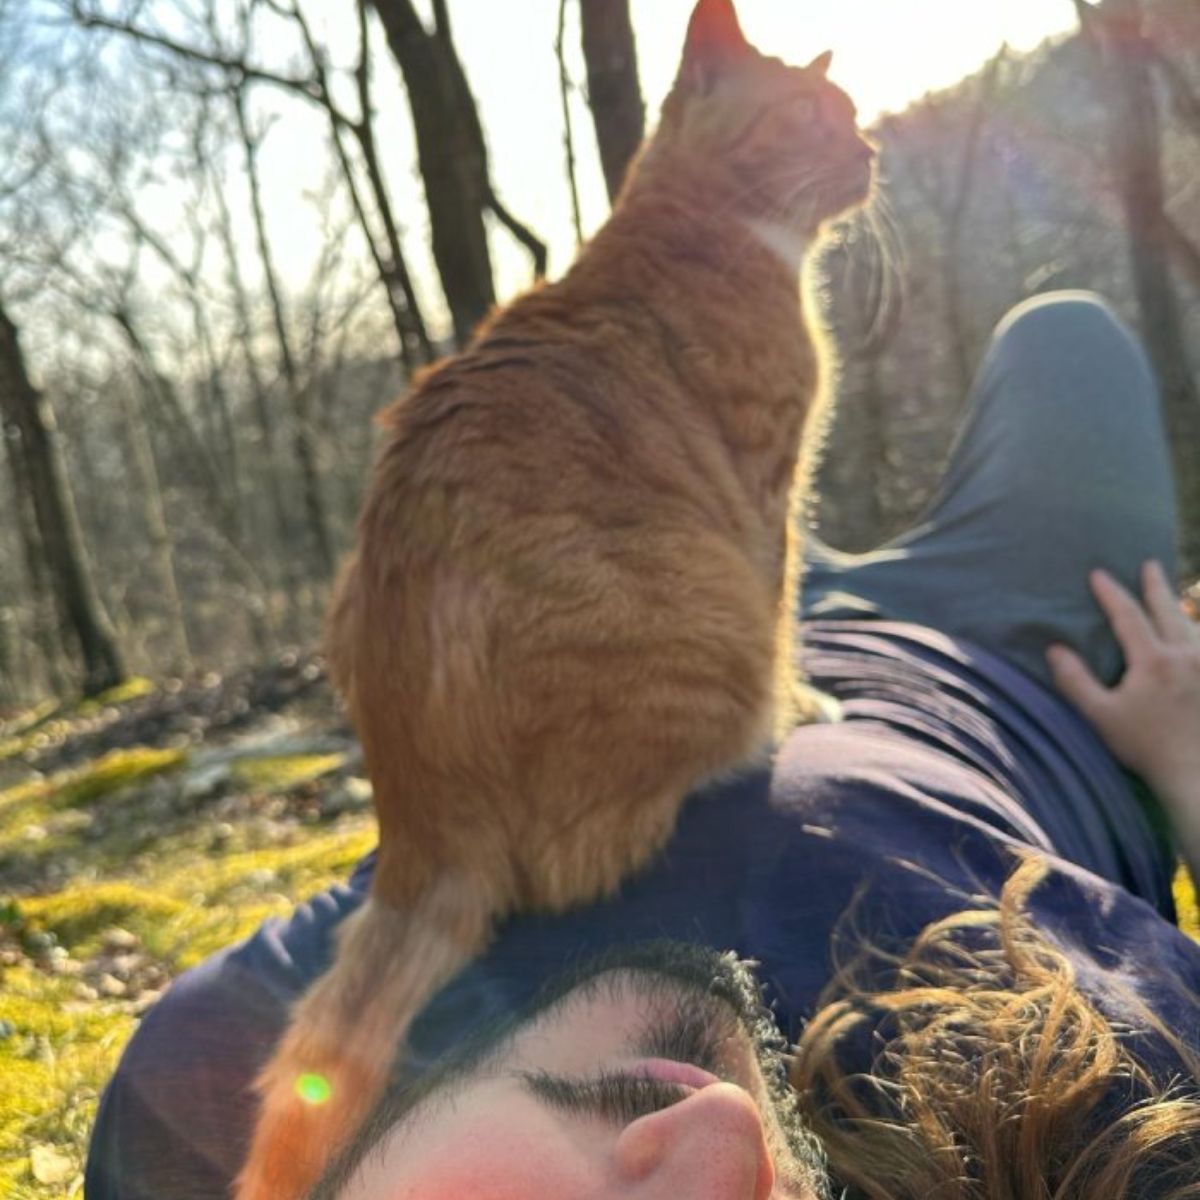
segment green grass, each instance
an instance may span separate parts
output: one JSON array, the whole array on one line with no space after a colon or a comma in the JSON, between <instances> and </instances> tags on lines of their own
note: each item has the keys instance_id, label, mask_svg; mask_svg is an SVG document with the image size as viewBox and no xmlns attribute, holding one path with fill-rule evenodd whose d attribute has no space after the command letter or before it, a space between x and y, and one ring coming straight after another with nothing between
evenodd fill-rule
<instances>
[{"instance_id":1,"label":"green grass","mask_svg":"<svg viewBox=\"0 0 1200 1200\"><path fill-rule=\"evenodd\" d=\"M1195 884L1185 867L1181 865L1178 869L1174 883L1174 896L1180 929L1194 939L1200 942L1200 901Z\"/></svg>"},{"instance_id":2,"label":"green grass","mask_svg":"<svg viewBox=\"0 0 1200 1200\"><path fill-rule=\"evenodd\" d=\"M248 757L232 761L225 786L213 797L195 799L186 792L188 752L143 746L117 750L49 777L34 775L0 791L0 955L0 1065L0 1196L19 1200L80 1196L87 1139L99 1095L136 1023L136 997L108 997L84 981L98 978L114 952L109 940L118 935L159 978L175 975L258 928L267 917L286 915L297 900L345 879L353 865L374 843L374 826L365 812L326 822L303 806L312 790L344 762L341 754ZM72 722L146 694L152 685L136 680L71 711L45 704L0 728L0 760L70 736ZM42 1174L53 1181L35 1179L34 1154Z\"/></svg>"},{"instance_id":3,"label":"green grass","mask_svg":"<svg viewBox=\"0 0 1200 1200\"><path fill-rule=\"evenodd\" d=\"M116 927L134 935L142 952L164 965L172 976L254 931L268 917L285 915L297 900L345 879L354 863L374 845L374 829L365 817L335 828L311 831L299 844L279 848L164 860L141 881L107 880L0 903L0 924L28 944L39 934L80 962L100 951L106 933ZM34 1146L49 1145L81 1166L98 1095L136 1022L127 1005L76 999L77 978L22 966L5 970L0 1005L0 1029L12 1029L0 1042L0 1195L28 1200L73 1195L70 1185L40 1185L31 1174L30 1154Z\"/></svg>"},{"instance_id":4,"label":"green grass","mask_svg":"<svg viewBox=\"0 0 1200 1200\"><path fill-rule=\"evenodd\" d=\"M47 700L4 723L0 733L0 762L23 754L34 746L39 735L44 736L42 727L61 707L58 701Z\"/></svg>"},{"instance_id":5,"label":"green grass","mask_svg":"<svg viewBox=\"0 0 1200 1200\"><path fill-rule=\"evenodd\" d=\"M0 998L0 1021L8 1034L0 1043L0 1072L5 1084L0 1090L0 1193L15 1200L41 1200L50 1195L77 1195L87 1137L98 1096L121 1049L133 1029L134 1018L114 1005L82 1003L75 999L75 984L70 978L50 976L30 968L8 968ZM40 1184L32 1174L30 1156L34 1146L49 1146L73 1163L77 1170L64 1185Z\"/></svg>"},{"instance_id":6,"label":"green grass","mask_svg":"<svg viewBox=\"0 0 1200 1200\"><path fill-rule=\"evenodd\" d=\"M156 691L156 685L148 679L138 676L134 676L97 695L79 702L74 709L74 713L79 716L88 716L93 715L109 707L116 707L131 700L143 697Z\"/></svg>"},{"instance_id":7,"label":"green grass","mask_svg":"<svg viewBox=\"0 0 1200 1200\"><path fill-rule=\"evenodd\" d=\"M0 792L0 834L19 815L41 816L52 807L79 805L138 784L150 776L179 767L186 761L186 754L180 750L139 747L113 751L82 766L50 777L28 780Z\"/></svg>"},{"instance_id":8,"label":"green grass","mask_svg":"<svg viewBox=\"0 0 1200 1200\"><path fill-rule=\"evenodd\" d=\"M319 778L337 769L345 759L343 754L251 757L232 763L231 773L234 782L240 789L268 792L285 790Z\"/></svg>"}]
</instances>

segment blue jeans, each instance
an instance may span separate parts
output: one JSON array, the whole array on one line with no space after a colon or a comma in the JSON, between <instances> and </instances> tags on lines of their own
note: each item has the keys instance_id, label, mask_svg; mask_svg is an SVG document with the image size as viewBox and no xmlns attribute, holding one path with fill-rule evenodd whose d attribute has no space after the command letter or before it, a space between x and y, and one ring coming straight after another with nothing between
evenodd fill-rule
<instances>
[{"instance_id":1,"label":"blue jeans","mask_svg":"<svg viewBox=\"0 0 1200 1200\"><path fill-rule=\"evenodd\" d=\"M1102 300L1085 292L1064 292L1038 297L1014 309L998 326L971 392L965 417L939 491L916 526L869 554L845 554L810 536L801 605L805 619L873 616L913 622L983 645L1050 686L1043 650L1051 642L1065 643L1081 654L1100 678L1113 683L1123 670L1121 652L1087 586L1088 570L1102 566L1140 596L1139 567L1145 559L1158 558L1174 578L1177 523L1170 461L1155 378L1139 344Z\"/></svg>"}]
</instances>

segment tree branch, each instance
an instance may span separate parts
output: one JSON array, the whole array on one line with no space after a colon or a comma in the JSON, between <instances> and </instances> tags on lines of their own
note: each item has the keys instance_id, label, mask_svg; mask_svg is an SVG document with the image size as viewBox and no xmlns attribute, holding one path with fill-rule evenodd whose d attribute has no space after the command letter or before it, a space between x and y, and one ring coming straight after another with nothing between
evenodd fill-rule
<instances>
[{"instance_id":1,"label":"tree branch","mask_svg":"<svg viewBox=\"0 0 1200 1200\"><path fill-rule=\"evenodd\" d=\"M517 241L523 245L529 252L533 261L534 277L539 280L545 276L548 256L546 245L533 232L510 213L500 201L493 187L489 186L487 197L487 205L489 209Z\"/></svg>"},{"instance_id":2,"label":"tree branch","mask_svg":"<svg viewBox=\"0 0 1200 1200\"><path fill-rule=\"evenodd\" d=\"M432 6L434 18L436 35L445 42L452 39L452 32L446 0L432 0Z\"/></svg>"},{"instance_id":3,"label":"tree branch","mask_svg":"<svg viewBox=\"0 0 1200 1200\"><path fill-rule=\"evenodd\" d=\"M565 58L565 39L566 17L568 0L560 0L555 50L559 71L560 95L564 129L564 141L567 177L571 200L574 230L577 246L583 243L581 211L576 176L576 164L574 140L569 98L571 84Z\"/></svg>"},{"instance_id":4,"label":"tree branch","mask_svg":"<svg viewBox=\"0 0 1200 1200\"><path fill-rule=\"evenodd\" d=\"M319 79L288 75L257 66L239 58L194 46L128 21L112 18L83 7L79 0L70 0L70 14L82 28L104 30L125 36L138 43L166 51L194 64L224 71L233 85L240 86L249 83L269 84L299 95L325 109L339 125L352 128L354 123L336 107L328 90Z\"/></svg>"},{"instance_id":5,"label":"tree branch","mask_svg":"<svg viewBox=\"0 0 1200 1200\"><path fill-rule=\"evenodd\" d=\"M398 285L403 296L410 336L415 336L420 356L427 362L432 362L436 356L427 329L401 246L400 237L378 157L374 133L370 85L370 69L367 0L356 0L359 40L359 59L354 72L359 102L360 118L355 130L378 212L382 221L391 259L390 272L385 272L390 294L392 282ZM396 301L393 296L392 303L395 313ZM408 341L402 334L402 345Z\"/></svg>"}]
</instances>

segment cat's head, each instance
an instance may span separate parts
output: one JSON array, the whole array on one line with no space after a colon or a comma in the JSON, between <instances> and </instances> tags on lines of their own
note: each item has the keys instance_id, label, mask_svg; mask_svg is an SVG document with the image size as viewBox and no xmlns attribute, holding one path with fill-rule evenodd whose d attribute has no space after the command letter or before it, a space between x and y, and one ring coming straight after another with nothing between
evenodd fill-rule
<instances>
[{"instance_id":1,"label":"cat's head","mask_svg":"<svg viewBox=\"0 0 1200 1200\"><path fill-rule=\"evenodd\" d=\"M832 55L824 53L805 68L791 67L756 50L743 36L732 0L699 0L691 18L678 77L664 104L659 128L648 148L641 168L649 173L684 171L700 202L721 207L731 218L765 222L805 236L815 233L822 223L859 206L870 195L875 149L857 129L855 108L847 95L826 78Z\"/></svg>"}]
</instances>

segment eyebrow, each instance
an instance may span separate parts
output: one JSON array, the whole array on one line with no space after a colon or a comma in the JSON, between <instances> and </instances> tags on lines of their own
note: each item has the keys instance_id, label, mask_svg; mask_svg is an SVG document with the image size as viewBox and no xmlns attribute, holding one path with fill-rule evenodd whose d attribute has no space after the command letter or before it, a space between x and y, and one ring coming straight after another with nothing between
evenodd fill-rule
<instances>
[{"instance_id":1,"label":"eyebrow","mask_svg":"<svg viewBox=\"0 0 1200 1200\"><path fill-rule=\"evenodd\" d=\"M630 1040L629 1049L638 1056L665 1059L692 1064L711 1073L724 1077L721 1067L721 1048L728 1038L742 1030L753 1043L753 1031L746 1028L736 1012L724 1001L709 994L685 994L681 993L666 1012L651 1014L642 1029Z\"/></svg>"}]
</instances>

